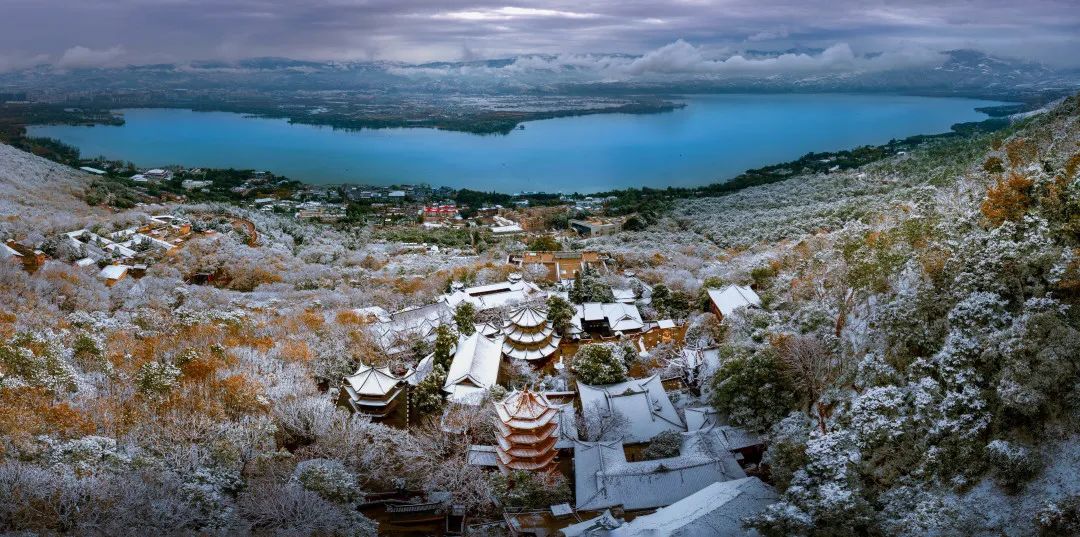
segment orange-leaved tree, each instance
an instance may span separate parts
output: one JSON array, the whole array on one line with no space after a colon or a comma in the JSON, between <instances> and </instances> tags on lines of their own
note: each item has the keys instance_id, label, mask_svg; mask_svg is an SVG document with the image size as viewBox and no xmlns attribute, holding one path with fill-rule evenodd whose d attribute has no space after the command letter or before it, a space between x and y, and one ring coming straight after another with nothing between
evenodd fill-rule
<instances>
[{"instance_id":1,"label":"orange-leaved tree","mask_svg":"<svg viewBox=\"0 0 1080 537\"><path fill-rule=\"evenodd\" d=\"M994 227L998 226L1007 221L1019 222L1032 204L1032 192L1033 180L1021 174L1013 172L1006 178L998 181L989 187L986 198L982 204L981 211Z\"/></svg>"}]
</instances>

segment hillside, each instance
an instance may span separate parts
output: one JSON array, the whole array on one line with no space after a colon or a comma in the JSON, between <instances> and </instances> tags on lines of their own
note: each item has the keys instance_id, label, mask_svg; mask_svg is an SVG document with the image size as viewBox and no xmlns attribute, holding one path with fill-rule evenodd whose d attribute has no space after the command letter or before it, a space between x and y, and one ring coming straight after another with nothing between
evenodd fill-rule
<instances>
[{"instance_id":1,"label":"hillside","mask_svg":"<svg viewBox=\"0 0 1080 537\"><path fill-rule=\"evenodd\" d=\"M766 535L812 534L1067 535L1077 531L1080 482L1076 477L1080 387L1080 197L1080 100L1074 97L1055 109L1014 126L1003 135L948 142L849 172L810 177L745 190L725 197L688 201L652 230L599 240L593 246L620 252L639 272L688 289L708 278L755 283L768 308L732 325L721 351L731 358L712 382L718 406L741 413L740 423L769 433L772 439L767 458L784 498L754 523ZM770 379L797 394L794 399L777 405L775 393L742 383Z\"/></svg>"},{"instance_id":2,"label":"hillside","mask_svg":"<svg viewBox=\"0 0 1080 537\"><path fill-rule=\"evenodd\" d=\"M82 199L84 192L91 182L90 175L75 169L29 154L7 145L0 144L0 213L3 217L0 232L18 238L33 231L40 240L40 233L62 228L95 214L100 214L100 210L89 207Z\"/></svg>"},{"instance_id":3,"label":"hillside","mask_svg":"<svg viewBox=\"0 0 1080 537\"><path fill-rule=\"evenodd\" d=\"M1075 97L996 134L945 139L855 170L794 178L717 197L683 200L644 230L585 240L585 247L609 254L613 271L585 275L566 297L580 302L613 299L612 288L653 289L640 313L645 321L673 320L686 328L684 341L656 342L643 355L620 339L615 375L661 375L680 387L672 396L679 411L709 404L732 424L763 435L768 445L761 473L776 488L781 500L747 522L764 535L1071 535L1080 530L1080 443L1080 98ZM564 391L585 374L575 353L561 370L510 364L479 406L448 404L441 391L447 370L436 364L414 389L415 405L406 426L384 424L338 405L342 379L365 364L402 372L453 354L453 331L482 320L430 321L446 328L397 343L403 352L389 353L370 320L394 312L420 316L445 299L454 281L478 286L501 283L518 271L545 296L558 290L533 269L507 265L507 255L524 247L520 239L505 239L480 252L376 240L376 227L327 225L225 204L172 205L109 213L80 201L87 176L0 145L0 235L49 250L52 259L33 273L7 262L0 269L0 532L129 535L159 534L366 535L391 531L381 501L419 503L445 492L477 522L501 528L506 507L546 509L571 497L566 479L494 478L468 461L468 446L496 444L494 401L514 387ZM155 256L145 274L107 281L97 267L72 264L104 239L152 225L161 213L191 223L179 244ZM752 285L764 301L761 309L736 310L719 321L705 307L706 287ZM717 351L716 369L687 367L679 346ZM67 232L85 227L98 237L73 247L56 248ZM604 439L581 415L574 434ZM509 314L498 306L483 314L498 325Z\"/></svg>"}]
</instances>

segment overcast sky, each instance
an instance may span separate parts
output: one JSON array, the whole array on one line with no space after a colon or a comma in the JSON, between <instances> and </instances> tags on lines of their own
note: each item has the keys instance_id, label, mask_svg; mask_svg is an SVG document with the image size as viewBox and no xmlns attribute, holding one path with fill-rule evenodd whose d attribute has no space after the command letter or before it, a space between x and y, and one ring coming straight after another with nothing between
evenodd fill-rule
<instances>
[{"instance_id":1,"label":"overcast sky","mask_svg":"<svg viewBox=\"0 0 1080 537\"><path fill-rule=\"evenodd\" d=\"M97 66L268 56L308 59L429 61L503 57L520 53L651 52L684 40L702 54L720 57L732 50L846 45L857 54L876 51L965 48L1031 58L1058 65L1080 65L1080 0L970 0L966 1L806 0L682 0L665 2L634 0L513 1L459 0L0 0L0 71L45 62L68 66Z\"/></svg>"}]
</instances>

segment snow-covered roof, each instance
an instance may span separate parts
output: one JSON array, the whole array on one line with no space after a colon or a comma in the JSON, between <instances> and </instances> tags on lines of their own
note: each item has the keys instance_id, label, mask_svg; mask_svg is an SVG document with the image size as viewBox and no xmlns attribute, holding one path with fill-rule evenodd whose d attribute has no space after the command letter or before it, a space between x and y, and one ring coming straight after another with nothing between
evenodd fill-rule
<instances>
[{"instance_id":1,"label":"snow-covered roof","mask_svg":"<svg viewBox=\"0 0 1080 537\"><path fill-rule=\"evenodd\" d=\"M575 410L571 402L558 407L560 411L558 417L558 429L556 445L556 449L571 449L579 439L578 434Z\"/></svg>"},{"instance_id":2,"label":"snow-covered roof","mask_svg":"<svg viewBox=\"0 0 1080 537\"><path fill-rule=\"evenodd\" d=\"M711 426L720 425L719 413L713 407L694 407L684 409L684 415L688 431L696 431Z\"/></svg>"},{"instance_id":3,"label":"snow-covered roof","mask_svg":"<svg viewBox=\"0 0 1080 537\"><path fill-rule=\"evenodd\" d=\"M676 326L673 320L669 319L665 319L657 321L657 327L661 329L672 329Z\"/></svg>"},{"instance_id":4,"label":"snow-covered roof","mask_svg":"<svg viewBox=\"0 0 1080 537\"><path fill-rule=\"evenodd\" d=\"M633 304L637 298L636 293L630 288L612 288L612 292L615 302L630 304Z\"/></svg>"},{"instance_id":5,"label":"snow-covered roof","mask_svg":"<svg viewBox=\"0 0 1080 537\"><path fill-rule=\"evenodd\" d=\"M404 341L416 336L432 343L435 338L435 330L439 325L452 322L452 311L443 301L434 304L402 310L389 315L389 320L370 325L368 329L381 349L389 354L395 354L407 350Z\"/></svg>"},{"instance_id":6,"label":"snow-covered roof","mask_svg":"<svg viewBox=\"0 0 1080 537\"><path fill-rule=\"evenodd\" d=\"M521 226L516 224L511 225L495 226L490 227L491 232L496 235L500 235L520 233L524 232L524 230Z\"/></svg>"},{"instance_id":7,"label":"snow-covered roof","mask_svg":"<svg viewBox=\"0 0 1080 537\"><path fill-rule=\"evenodd\" d=\"M17 251L6 244L0 242L0 258L16 257L20 258L24 256Z\"/></svg>"},{"instance_id":8,"label":"snow-covered roof","mask_svg":"<svg viewBox=\"0 0 1080 537\"><path fill-rule=\"evenodd\" d=\"M392 319L389 313L383 308L379 306L367 306L369 307L357 308L352 311L362 318L366 319L370 318L382 323L389 323Z\"/></svg>"},{"instance_id":9,"label":"snow-covered roof","mask_svg":"<svg viewBox=\"0 0 1080 537\"><path fill-rule=\"evenodd\" d=\"M749 286L730 285L723 289L708 289L708 294L710 299L723 316L729 315L739 308L746 307L761 307L761 298Z\"/></svg>"},{"instance_id":10,"label":"snow-covered roof","mask_svg":"<svg viewBox=\"0 0 1080 537\"><path fill-rule=\"evenodd\" d=\"M610 510L606 510L596 517L570 525L560 530L561 534L566 537L587 537L603 535L607 535L607 532L618 527L622 524L622 520L615 517L611 514Z\"/></svg>"},{"instance_id":11,"label":"snow-covered roof","mask_svg":"<svg viewBox=\"0 0 1080 537\"><path fill-rule=\"evenodd\" d=\"M546 426L558 417L559 411L558 406L552 404L544 394L528 390L514 390L503 400L494 403L497 415L503 423L516 429L531 429Z\"/></svg>"},{"instance_id":12,"label":"snow-covered roof","mask_svg":"<svg viewBox=\"0 0 1080 537\"><path fill-rule=\"evenodd\" d=\"M699 378L705 378L713 374L720 366L720 353L718 348L695 349L686 347L681 351L682 359L688 368L696 372L695 375Z\"/></svg>"},{"instance_id":13,"label":"snow-covered roof","mask_svg":"<svg viewBox=\"0 0 1080 537\"><path fill-rule=\"evenodd\" d=\"M459 289L443 296L442 300L451 308L456 308L461 302L470 302L480 311L501 307L526 301L533 298L543 297L543 292L537 285L521 280L516 281L507 281L494 284Z\"/></svg>"},{"instance_id":14,"label":"snow-covered roof","mask_svg":"<svg viewBox=\"0 0 1080 537\"><path fill-rule=\"evenodd\" d=\"M420 360L416 366L408 371L404 377L404 380L414 387L425 379L431 372L434 366L434 354L429 354L429 355Z\"/></svg>"},{"instance_id":15,"label":"snow-covered roof","mask_svg":"<svg viewBox=\"0 0 1080 537\"><path fill-rule=\"evenodd\" d=\"M346 384L346 389L351 396L383 397L393 391L403 379L391 373L387 367L378 368L361 364L358 370L352 375L345 378Z\"/></svg>"},{"instance_id":16,"label":"snow-covered roof","mask_svg":"<svg viewBox=\"0 0 1080 537\"><path fill-rule=\"evenodd\" d=\"M93 258L89 257L80 259L75 262L76 266L83 267L94 265L96 262Z\"/></svg>"},{"instance_id":17,"label":"snow-covered roof","mask_svg":"<svg viewBox=\"0 0 1080 537\"><path fill-rule=\"evenodd\" d=\"M582 332L582 321L593 321L606 320L612 332L620 331L625 332L643 330L644 324L641 315L636 305L616 302L614 303L585 303L576 307L576 313L571 322L573 331Z\"/></svg>"},{"instance_id":18,"label":"snow-covered roof","mask_svg":"<svg viewBox=\"0 0 1080 537\"><path fill-rule=\"evenodd\" d=\"M669 458L631 462L626 460L623 442L577 442L574 447L576 508L580 510L594 510L622 505L626 510L645 509L667 506L700 490L715 482L742 478L746 477L722 435L712 430L684 433L679 455Z\"/></svg>"},{"instance_id":19,"label":"snow-covered roof","mask_svg":"<svg viewBox=\"0 0 1080 537\"><path fill-rule=\"evenodd\" d=\"M500 337L494 341L477 333L467 336L460 336L444 387L450 401L465 404L479 404L485 392L496 384L501 360L502 341Z\"/></svg>"},{"instance_id":20,"label":"snow-covered roof","mask_svg":"<svg viewBox=\"0 0 1080 537\"><path fill-rule=\"evenodd\" d=\"M546 311L527 306L513 311L501 329L501 333L505 336L503 342L503 353L509 357L516 359L529 360L539 360L548 358L556 351L561 341L561 337L556 335L553 327L547 319Z\"/></svg>"},{"instance_id":21,"label":"snow-covered roof","mask_svg":"<svg viewBox=\"0 0 1080 537\"><path fill-rule=\"evenodd\" d=\"M103 268L99 273L99 277L109 280L117 280L125 276L129 268L127 265L110 265Z\"/></svg>"},{"instance_id":22,"label":"snow-covered roof","mask_svg":"<svg viewBox=\"0 0 1080 537\"><path fill-rule=\"evenodd\" d=\"M650 537L660 535L675 537L686 537L706 535L744 535L747 531L740 526L742 520L757 513L778 500L778 496L774 489L755 477L737 479L714 483L678 501L651 514L641 516L610 531L609 537Z\"/></svg>"},{"instance_id":23,"label":"snow-covered roof","mask_svg":"<svg viewBox=\"0 0 1080 537\"><path fill-rule=\"evenodd\" d=\"M487 337L495 337L501 333L501 327L491 322L486 322L484 323L476 323L474 327L476 331Z\"/></svg>"},{"instance_id":24,"label":"snow-covered roof","mask_svg":"<svg viewBox=\"0 0 1080 537\"><path fill-rule=\"evenodd\" d=\"M467 452L467 464L475 466L488 467L497 467L497 457L495 445L470 445Z\"/></svg>"},{"instance_id":25,"label":"snow-covered roof","mask_svg":"<svg viewBox=\"0 0 1080 537\"><path fill-rule=\"evenodd\" d=\"M628 443L647 442L662 431L685 431L683 423L667 395L658 374L642 379L632 379L621 383L605 385L588 385L578 381L578 390L583 411L587 417L596 412L607 413L618 412L626 418L627 423L622 439Z\"/></svg>"}]
</instances>

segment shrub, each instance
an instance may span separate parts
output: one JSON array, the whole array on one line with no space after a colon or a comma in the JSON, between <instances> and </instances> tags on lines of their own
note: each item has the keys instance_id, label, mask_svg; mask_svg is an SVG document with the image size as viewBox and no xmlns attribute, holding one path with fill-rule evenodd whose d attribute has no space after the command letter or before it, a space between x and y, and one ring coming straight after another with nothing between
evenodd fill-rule
<instances>
[{"instance_id":1,"label":"shrub","mask_svg":"<svg viewBox=\"0 0 1080 537\"><path fill-rule=\"evenodd\" d=\"M1016 173L1012 173L1006 178L998 181L988 189L986 199L981 206L981 211L991 224L996 227L1007 221L1019 222L1032 204L1031 190L1034 183L1032 179Z\"/></svg>"},{"instance_id":2,"label":"shrub","mask_svg":"<svg viewBox=\"0 0 1080 537\"><path fill-rule=\"evenodd\" d=\"M1001 158L995 156L991 156L984 162L983 166L983 170L989 173L1001 173L1004 171L1004 167L1003 162Z\"/></svg>"},{"instance_id":3,"label":"shrub","mask_svg":"<svg viewBox=\"0 0 1080 537\"><path fill-rule=\"evenodd\" d=\"M673 457L679 455L682 443L682 436L679 432L673 431L663 431L653 438L643 453L644 459L651 460Z\"/></svg>"},{"instance_id":4,"label":"shrub","mask_svg":"<svg viewBox=\"0 0 1080 537\"><path fill-rule=\"evenodd\" d=\"M561 246L558 240L554 237L550 235L543 235L535 239L528 244L528 249L534 251L557 251L561 250Z\"/></svg>"},{"instance_id":5,"label":"shrub","mask_svg":"<svg viewBox=\"0 0 1080 537\"><path fill-rule=\"evenodd\" d=\"M308 490L316 493L324 499L338 503L349 504L362 499L362 494L358 488L356 477L344 467L340 461L331 459L311 459L299 463L293 473L292 479Z\"/></svg>"},{"instance_id":6,"label":"shrub","mask_svg":"<svg viewBox=\"0 0 1080 537\"><path fill-rule=\"evenodd\" d=\"M436 364L441 366L445 370L449 368L457 342L457 337L452 328L446 325L440 325L436 331L436 337L434 353L434 360Z\"/></svg>"},{"instance_id":7,"label":"shrub","mask_svg":"<svg viewBox=\"0 0 1080 537\"><path fill-rule=\"evenodd\" d=\"M554 504L567 501L570 497L570 491L565 479L560 475L548 475L520 470L514 470L508 476L497 472L492 475L490 484L493 494L503 508L546 508Z\"/></svg>"},{"instance_id":8,"label":"shrub","mask_svg":"<svg viewBox=\"0 0 1080 537\"><path fill-rule=\"evenodd\" d=\"M571 301L578 304L589 302L601 302L605 303L614 301L614 296L610 287L601 278L597 270L589 266L587 266L578 273L568 294Z\"/></svg>"},{"instance_id":9,"label":"shrub","mask_svg":"<svg viewBox=\"0 0 1080 537\"><path fill-rule=\"evenodd\" d=\"M1035 522L1040 534L1045 537L1063 537L1080 535L1080 495L1074 495L1063 500L1049 503L1037 513Z\"/></svg>"},{"instance_id":10,"label":"shrub","mask_svg":"<svg viewBox=\"0 0 1080 537\"><path fill-rule=\"evenodd\" d=\"M1025 483L1037 475L1041 467L1041 460L1038 453L1027 447L1011 442L1003 440L995 440L986 445L986 460L990 465L997 481L1003 488L1010 492L1019 491Z\"/></svg>"},{"instance_id":11,"label":"shrub","mask_svg":"<svg viewBox=\"0 0 1080 537\"><path fill-rule=\"evenodd\" d=\"M136 376L136 385L140 392L149 395L159 396L167 394L176 384L177 379L180 374L180 369L170 363L158 362L147 362L141 366Z\"/></svg>"}]
</instances>

